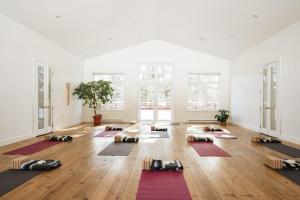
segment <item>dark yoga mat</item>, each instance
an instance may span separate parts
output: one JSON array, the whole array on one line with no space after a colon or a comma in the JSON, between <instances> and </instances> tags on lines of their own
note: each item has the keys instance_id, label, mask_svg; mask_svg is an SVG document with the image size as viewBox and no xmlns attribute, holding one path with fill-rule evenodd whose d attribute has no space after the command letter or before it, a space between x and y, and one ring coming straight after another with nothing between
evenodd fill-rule
<instances>
[{"instance_id":1,"label":"dark yoga mat","mask_svg":"<svg viewBox=\"0 0 300 200\"><path fill-rule=\"evenodd\" d=\"M148 200L152 199L157 200L190 200L192 199L185 180L182 172L172 172L166 171L168 172L160 171L142 171L137 194L136 200Z\"/></svg>"},{"instance_id":2,"label":"dark yoga mat","mask_svg":"<svg viewBox=\"0 0 300 200\"><path fill-rule=\"evenodd\" d=\"M279 152L294 158L300 158L300 149L297 149L281 143L260 143L267 147L271 149Z\"/></svg>"},{"instance_id":3,"label":"dark yoga mat","mask_svg":"<svg viewBox=\"0 0 300 200\"><path fill-rule=\"evenodd\" d=\"M130 153L135 144L136 143L114 143L114 142L110 144L97 155L108 156L128 156Z\"/></svg>"},{"instance_id":4,"label":"dark yoga mat","mask_svg":"<svg viewBox=\"0 0 300 200\"><path fill-rule=\"evenodd\" d=\"M112 137L116 135L118 133L122 131L103 131L99 133L94 136L95 137Z\"/></svg>"},{"instance_id":5,"label":"dark yoga mat","mask_svg":"<svg viewBox=\"0 0 300 200\"><path fill-rule=\"evenodd\" d=\"M292 170L274 170L278 173L290 180L299 185L300 185L300 171Z\"/></svg>"},{"instance_id":6,"label":"dark yoga mat","mask_svg":"<svg viewBox=\"0 0 300 200\"><path fill-rule=\"evenodd\" d=\"M30 155L34 153L38 152L55 145L59 143L58 141L41 141L19 148L5 153L2 155Z\"/></svg>"},{"instance_id":7,"label":"dark yoga mat","mask_svg":"<svg viewBox=\"0 0 300 200\"><path fill-rule=\"evenodd\" d=\"M0 197L11 191L21 185L28 181L34 177L43 172L41 171L27 171L9 170L5 170L7 171L0 172Z\"/></svg>"},{"instance_id":8,"label":"dark yoga mat","mask_svg":"<svg viewBox=\"0 0 300 200\"><path fill-rule=\"evenodd\" d=\"M192 142L190 143L196 152L201 156L222 157L232 157L229 154L217 146L212 142Z\"/></svg>"}]
</instances>

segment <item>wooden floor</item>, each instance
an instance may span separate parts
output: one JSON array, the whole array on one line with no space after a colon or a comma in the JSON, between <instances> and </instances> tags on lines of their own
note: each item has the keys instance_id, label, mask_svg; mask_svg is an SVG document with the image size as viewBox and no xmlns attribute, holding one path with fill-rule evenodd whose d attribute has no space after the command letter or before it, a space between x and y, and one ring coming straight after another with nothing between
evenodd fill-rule
<instances>
[{"instance_id":1,"label":"wooden floor","mask_svg":"<svg viewBox=\"0 0 300 200\"><path fill-rule=\"evenodd\" d=\"M118 199L135 200L142 166L142 159L148 155L154 155L158 158L165 159L180 159L184 166L184 176L193 199L217 199L232 200L236 199L275 200L300 199L300 187L263 165L264 155L268 153L275 154L277 153L261 145L250 142L250 137L256 133L239 127L230 125L226 128L239 139L214 139L217 145L229 153L232 157L225 158L211 157L200 157L185 141L186 128L191 125L170 126L170 138L157 139L142 141L135 146L128 157L97 156L97 154L109 144L114 139L93 137L94 132L99 131L99 127L93 127L88 124L85 124L57 132L55 134L74 134L83 133L87 135L74 139L72 143L62 143L32 155L32 158L61 160L63 164L61 168L43 173L7 194L0 199L23 200L35 199L50 200L79 199L83 200L92 199ZM0 148L0 171L8 169L10 161L18 156L1 155L5 152L44 139L39 137Z\"/></svg>"}]
</instances>

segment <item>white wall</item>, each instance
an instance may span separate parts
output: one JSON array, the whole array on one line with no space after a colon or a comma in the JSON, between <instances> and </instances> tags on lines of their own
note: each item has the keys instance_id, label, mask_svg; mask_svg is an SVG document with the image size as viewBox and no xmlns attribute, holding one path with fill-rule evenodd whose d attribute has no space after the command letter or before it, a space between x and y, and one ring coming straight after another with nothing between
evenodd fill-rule
<instances>
[{"instance_id":1,"label":"white wall","mask_svg":"<svg viewBox=\"0 0 300 200\"><path fill-rule=\"evenodd\" d=\"M300 101L300 90L299 83L300 77L300 21L293 24L284 30L274 35L268 39L257 45L238 57L230 61L231 91L231 100L232 120L241 125L255 130L259 130L260 120L260 84L259 69L261 65L265 64L274 59L281 57L281 73L280 88L281 116L281 137L284 139L295 142L300 143L300 128L299 117L300 109L299 105Z\"/></svg>"},{"instance_id":2,"label":"white wall","mask_svg":"<svg viewBox=\"0 0 300 200\"><path fill-rule=\"evenodd\" d=\"M173 121L178 122L189 120L202 119L206 120L213 119L214 112L210 112L206 111L200 112L187 111L187 73L193 73L197 72L208 73L221 73L221 107L227 109L229 108L229 80L228 61L212 56L187 49L182 47L158 40L155 40L97 57L89 59L85 61L84 76L85 81L93 80L93 73L125 73L125 109L122 111L102 111L104 119L122 119L128 121L138 120L138 96L139 70L138 63L145 62L163 62L172 63L174 67L173 81L174 93L173 101L175 106L174 111L174 117ZM91 110L84 108L84 121L91 121L92 117Z\"/></svg>"},{"instance_id":3,"label":"white wall","mask_svg":"<svg viewBox=\"0 0 300 200\"><path fill-rule=\"evenodd\" d=\"M81 103L72 98L70 106L65 105L65 91L64 87L66 82L77 83L82 80L83 61L75 57L66 51L47 40L38 34L31 31L10 18L0 14L0 96L0 145L2 145L33 136L33 68L33 57L45 63L53 65L54 75L53 81L54 97L54 125L56 129L81 122L82 107Z\"/></svg>"}]
</instances>

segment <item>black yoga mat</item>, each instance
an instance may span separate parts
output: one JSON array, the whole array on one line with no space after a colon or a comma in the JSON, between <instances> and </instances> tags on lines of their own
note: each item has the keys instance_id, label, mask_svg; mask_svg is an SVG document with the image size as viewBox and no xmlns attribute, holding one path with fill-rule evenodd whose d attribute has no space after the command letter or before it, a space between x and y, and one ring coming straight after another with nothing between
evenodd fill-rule
<instances>
[{"instance_id":1,"label":"black yoga mat","mask_svg":"<svg viewBox=\"0 0 300 200\"><path fill-rule=\"evenodd\" d=\"M97 155L108 156L128 156L130 153L132 149L135 144L136 143L114 143L114 142L110 144Z\"/></svg>"},{"instance_id":2,"label":"black yoga mat","mask_svg":"<svg viewBox=\"0 0 300 200\"><path fill-rule=\"evenodd\" d=\"M280 143L261 143L265 146L271 149L279 152L294 158L300 158L300 149L294 148L284 144Z\"/></svg>"},{"instance_id":3,"label":"black yoga mat","mask_svg":"<svg viewBox=\"0 0 300 200\"><path fill-rule=\"evenodd\" d=\"M0 197L11 191L21 185L33 178L43 172L41 171L32 171L6 170L7 171L0 172Z\"/></svg>"},{"instance_id":4,"label":"black yoga mat","mask_svg":"<svg viewBox=\"0 0 300 200\"><path fill-rule=\"evenodd\" d=\"M292 170L274 170L278 173L290 180L299 185L300 185L300 171Z\"/></svg>"}]
</instances>

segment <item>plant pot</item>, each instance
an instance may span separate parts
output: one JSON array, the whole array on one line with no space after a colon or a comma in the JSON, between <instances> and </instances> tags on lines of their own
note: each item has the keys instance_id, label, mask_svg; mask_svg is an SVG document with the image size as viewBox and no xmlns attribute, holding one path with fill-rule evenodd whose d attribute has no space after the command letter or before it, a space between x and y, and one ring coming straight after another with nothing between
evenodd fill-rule
<instances>
[{"instance_id":1,"label":"plant pot","mask_svg":"<svg viewBox=\"0 0 300 200\"><path fill-rule=\"evenodd\" d=\"M221 126L226 126L227 124L227 122L225 121L221 122L220 123Z\"/></svg>"},{"instance_id":2,"label":"plant pot","mask_svg":"<svg viewBox=\"0 0 300 200\"><path fill-rule=\"evenodd\" d=\"M101 114L99 115L93 116L94 120L94 126L102 125L101 124L102 115Z\"/></svg>"}]
</instances>

